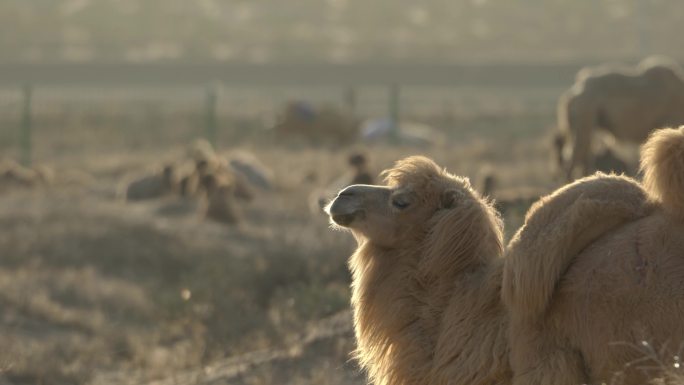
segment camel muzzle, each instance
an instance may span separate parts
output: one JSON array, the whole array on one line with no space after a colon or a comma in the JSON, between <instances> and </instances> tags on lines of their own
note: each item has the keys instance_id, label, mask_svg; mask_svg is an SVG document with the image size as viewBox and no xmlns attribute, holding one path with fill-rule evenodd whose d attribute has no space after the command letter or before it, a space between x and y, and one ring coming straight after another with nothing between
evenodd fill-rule
<instances>
[{"instance_id":1,"label":"camel muzzle","mask_svg":"<svg viewBox=\"0 0 684 385\"><path fill-rule=\"evenodd\" d=\"M363 186L361 185L352 185L339 192L337 196L328 206L326 210L333 222L341 226L348 227L363 211L362 205L363 201L362 197L363 195L359 193L359 188L356 186Z\"/></svg>"},{"instance_id":2,"label":"camel muzzle","mask_svg":"<svg viewBox=\"0 0 684 385\"><path fill-rule=\"evenodd\" d=\"M326 211L327 211L333 222L341 226L349 226L356 218L361 211L360 206L352 197L342 195L338 195L328 206Z\"/></svg>"}]
</instances>

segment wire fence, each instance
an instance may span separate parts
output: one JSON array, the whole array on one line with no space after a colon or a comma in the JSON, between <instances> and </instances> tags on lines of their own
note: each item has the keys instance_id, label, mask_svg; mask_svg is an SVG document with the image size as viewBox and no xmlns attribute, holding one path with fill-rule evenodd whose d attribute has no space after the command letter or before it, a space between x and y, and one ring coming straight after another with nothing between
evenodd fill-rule
<instances>
[{"instance_id":1,"label":"wire fence","mask_svg":"<svg viewBox=\"0 0 684 385\"><path fill-rule=\"evenodd\" d=\"M291 86L259 87L210 85L206 86L91 86L87 87L45 86L36 84L0 89L0 151L29 165L33 161L47 161L62 156L133 151L172 146L187 143L196 137L204 137L215 143L230 146L251 138L264 136L275 123L288 101L301 100L318 106L327 105L361 119L383 117L421 122L454 134L466 131L486 131L486 120L498 117L537 117L548 120L553 113L557 95L563 90L557 86L520 88L516 87L499 87L407 86L396 83L383 86L315 86L297 87Z\"/></svg>"}]
</instances>

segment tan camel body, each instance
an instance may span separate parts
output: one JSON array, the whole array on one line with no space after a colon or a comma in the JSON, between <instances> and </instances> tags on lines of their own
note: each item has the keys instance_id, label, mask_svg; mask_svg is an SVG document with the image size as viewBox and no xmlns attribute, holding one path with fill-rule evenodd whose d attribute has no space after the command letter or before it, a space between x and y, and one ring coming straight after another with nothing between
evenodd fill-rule
<instances>
[{"instance_id":1,"label":"tan camel body","mask_svg":"<svg viewBox=\"0 0 684 385\"><path fill-rule=\"evenodd\" d=\"M334 223L351 230L360 245L349 261L353 275L352 296L359 360L375 384L558 384L601 383L639 354L627 345L646 338L658 345L668 336L675 348L684 338L684 328L678 324L684 317L684 301L676 298L684 282L684 200L680 199L684 190L684 129L659 132L643 153L647 190L628 178L602 175L585 178L544 198L530 210L526 222L509 246L508 256L502 258L501 222L490 204L473 191L466 180L447 173L425 157L410 157L385 172L387 186L354 185L343 190L327 209ZM642 380L631 370L625 374L628 383Z\"/></svg>"},{"instance_id":2,"label":"tan camel body","mask_svg":"<svg viewBox=\"0 0 684 385\"><path fill-rule=\"evenodd\" d=\"M684 269L684 225L676 223L659 212L612 231L580 253L559 282L548 308L539 318L511 320L511 366L516 375L514 384L543 384L574 385L582 383L595 383L645 384L662 369L655 360L646 360L646 351L640 344L645 341L660 351L658 358L671 363L684 341Z\"/></svg>"},{"instance_id":3,"label":"tan camel body","mask_svg":"<svg viewBox=\"0 0 684 385\"><path fill-rule=\"evenodd\" d=\"M648 58L633 69L624 68L601 67L594 70L585 69L580 72L574 85L560 97L558 104L558 127L563 133L571 138L572 151L566 169L566 175L570 181L579 167L581 175L586 175L591 171L593 160L591 155L593 134L600 130L611 133L617 140L639 144L643 143L651 132L655 129L684 123L684 81L681 70L677 64L664 59Z\"/></svg>"},{"instance_id":4,"label":"tan camel body","mask_svg":"<svg viewBox=\"0 0 684 385\"><path fill-rule=\"evenodd\" d=\"M678 354L684 340L684 299L681 295L684 290L684 127L656 131L642 149L642 167L648 200L640 205L640 195L626 196L627 186L618 189L608 185L596 191L618 211L607 217L607 205L589 206L580 211L572 208L561 211L565 202L553 196L545 198L531 209L526 222L508 246L502 294L509 311L511 323L511 366L516 375L514 384L566 384L612 382L617 375L620 384L643 384L661 369L653 360L647 361L641 344L644 340L659 351L660 359L666 362ZM612 218L616 223L609 232L587 236L583 227ZM575 219L582 211L589 215L587 225ZM566 269L551 271L552 267L567 259ZM575 234L560 243L554 240L562 233ZM558 280L549 279L541 286L539 277L556 275ZM640 219L626 221L625 213ZM637 209L633 211L619 209L620 205ZM558 192L572 190L571 184ZM564 218L566 212L573 216Z\"/></svg>"}]
</instances>

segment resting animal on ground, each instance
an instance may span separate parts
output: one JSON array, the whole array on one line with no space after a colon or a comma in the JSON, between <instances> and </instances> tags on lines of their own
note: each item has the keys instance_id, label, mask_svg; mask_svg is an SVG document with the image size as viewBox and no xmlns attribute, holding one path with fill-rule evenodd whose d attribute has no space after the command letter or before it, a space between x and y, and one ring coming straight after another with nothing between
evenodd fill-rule
<instances>
[{"instance_id":1,"label":"resting animal on ground","mask_svg":"<svg viewBox=\"0 0 684 385\"><path fill-rule=\"evenodd\" d=\"M601 174L581 179L540 200L529 212L525 222L509 246L504 259L502 224L493 207L470 187L468 180L451 175L425 157L409 157L384 172L386 186L355 185L345 188L326 209L335 225L351 230L359 245L348 263L352 272L352 302L359 360L374 383L386 385L433 384L563 384L608 382L615 371L624 370L627 385L644 381L633 367L625 369L624 365L636 358L634 349L611 342L637 343L645 337L657 344L672 339L674 349L684 338L684 298L675 294L684 291L684 129L658 131L645 146L641 161L645 172L645 188L627 177Z\"/></svg>"},{"instance_id":2,"label":"resting animal on ground","mask_svg":"<svg viewBox=\"0 0 684 385\"><path fill-rule=\"evenodd\" d=\"M51 168L45 166L29 167L25 167L12 160L0 162L0 191L9 190L15 188L28 188L48 185L52 183L54 178L54 173Z\"/></svg>"},{"instance_id":3,"label":"resting animal on ground","mask_svg":"<svg viewBox=\"0 0 684 385\"><path fill-rule=\"evenodd\" d=\"M238 198L247 201L251 201L254 197L254 191L246 177L242 174L236 172L221 159L217 157L206 159L202 157L195 159L194 169L180 178L178 189L179 194L184 197L201 197L207 193L206 186L208 186L206 176L212 176L217 180L231 180L233 194Z\"/></svg>"},{"instance_id":4,"label":"resting animal on ground","mask_svg":"<svg viewBox=\"0 0 684 385\"><path fill-rule=\"evenodd\" d=\"M281 137L287 137L289 141L295 138L302 138L319 141L333 141L336 143L347 143L353 141L356 137L358 133L359 122L353 116L349 116L338 110L329 106L316 107L305 101L294 101L288 103L282 115L278 120L277 124L273 128L275 134Z\"/></svg>"},{"instance_id":5,"label":"resting animal on ground","mask_svg":"<svg viewBox=\"0 0 684 385\"><path fill-rule=\"evenodd\" d=\"M222 175L218 176L213 174L208 174L203 177L201 183L205 193L203 207L202 211L205 218L222 223L231 224L238 222L240 218L236 210L234 202L235 188L234 180L232 180L226 175Z\"/></svg>"},{"instance_id":6,"label":"resting animal on ground","mask_svg":"<svg viewBox=\"0 0 684 385\"><path fill-rule=\"evenodd\" d=\"M570 181L574 177L577 169L585 176L591 171L593 162L591 151L592 136L600 130L611 133L617 140L641 144L654 129L684 123L684 75L678 64L666 58L650 57L641 62L636 68L605 67L581 70L574 85L559 97L557 108L558 128L572 140L568 143L572 148L570 158L564 168L566 176Z\"/></svg>"},{"instance_id":7,"label":"resting animal on ground","mask_svg":"<svg viewBox=\"0 0 684 385\"><path fill-rule=\"evenodd\" d=\"M173 165L167 165L159 172L145 175L134 180L126 186L125 195L126 200L133 201L158 198L176 192L178 187L178 180L175 169Z\"/></svg>"}]
</instances>

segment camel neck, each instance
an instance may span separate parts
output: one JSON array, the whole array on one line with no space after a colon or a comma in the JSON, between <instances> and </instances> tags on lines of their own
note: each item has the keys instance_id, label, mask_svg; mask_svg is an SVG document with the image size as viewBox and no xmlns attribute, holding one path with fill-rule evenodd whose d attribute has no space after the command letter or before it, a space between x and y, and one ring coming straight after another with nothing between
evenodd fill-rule
<instances>
[{"instance_id":1,"label":"camel neck","mask_svg":"<svg viewBox=\"0 0 684 385\"><path fill-rule=\"evenodd\" d=\"M352 296L360 362L368 371L375 384L395 384L402 385L446 383L460 385L492 382L507 371L505 356L507 349L503 337L506 331L503 309L499 298L502 267L501 261L495 257L489 264L477 263L463 265L464 269L449 271L447 276L419 275L420 267L415 259L408 257L412 250L393 251L374 247L368 243L361 246L350 260L353 275ZM479 355L476 368L474 358L467 360L472 366L462 367L463 357ZM455 382L444 377L445 372L463 381ZM478 262L488 258L472 258Z\"/></svg>"}]
</instances>

